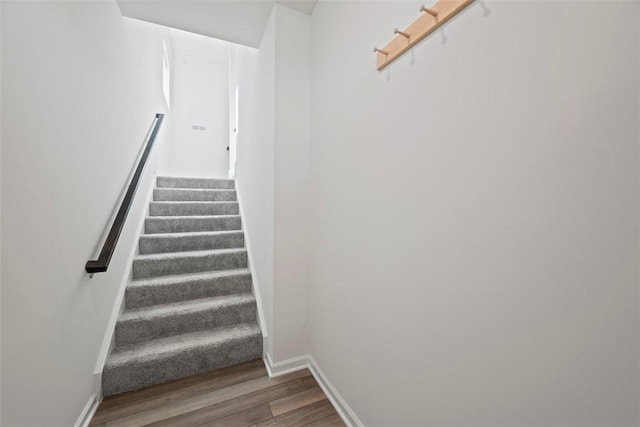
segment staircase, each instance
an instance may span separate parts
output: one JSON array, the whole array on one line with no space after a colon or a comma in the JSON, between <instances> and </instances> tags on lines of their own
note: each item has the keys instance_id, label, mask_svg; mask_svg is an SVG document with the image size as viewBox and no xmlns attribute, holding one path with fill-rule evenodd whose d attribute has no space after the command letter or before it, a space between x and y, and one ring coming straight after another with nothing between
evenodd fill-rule
<instances>
[{"instance_id":1,"label":"staircase","mask_svg":"<svg viewBox=\"0 0 640 427\"><path fill-rule=\"evenodd\" d=\"M158 177L143 234L139 241L139 255L133 260L133 278L126 289L124 309L117 322L115 330L115 346L104 367L102 380L103 395L108 396L260 358L262 354L262 335L257 322L257 305L251 290L251 274L247 267L247 255L233 180Z\"/></svg>"}]
</instances>

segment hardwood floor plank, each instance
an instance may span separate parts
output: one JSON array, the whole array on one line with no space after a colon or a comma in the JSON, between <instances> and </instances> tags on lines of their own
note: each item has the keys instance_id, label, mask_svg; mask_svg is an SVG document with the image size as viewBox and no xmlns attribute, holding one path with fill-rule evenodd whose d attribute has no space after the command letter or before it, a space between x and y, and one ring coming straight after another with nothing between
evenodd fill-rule
<instances>
[{"instance_id":1,"label":"hardwood floor plank","mask_svg":"<svg viewBox=\"0 0 640 427\"><path fill-rule=\"evenodd\" d=\"M133 392L127 393L103 400L92 420L91 426L111 421L175 402L193 397L201 394L208 393L255 379L266 377L267 373L262 361L257 361L222 370L195 376Z\"/></svg>"},{"instance_id":2,"label":"hardwood floor plank","mask_svg":"<svg viewBox=\"0 0 640 427\"><path fill-rule=\"evenodd\" d=\"M198 427L248 427L269 419L272 418L271 411L269 405L265 403L248 409L208 423L202 424Z\"/></svg>"},{"instance_id":3,"label":"hardwood floor plank","mask_svg":"<svg viewBox=\"0 0 640 427\"><path fill-rule=\"evenodd\" d=\"M225 368L179 379L150 387L140 390L122 393L114 396L106 397L101 404L105 409L120 405L129 405L132 401L145 399L163 394L172 391L180 390L186 386L203 381L217 379L236 375L242 372L255 371L255 370L263 372L267 375L264 363L260 358L256 360L251 361Z\"/></svg>"},{"instance_id":4,"label":"hardwood floor plank","mask_svg":"<svg viewBox=\"0 0 640 427\"><path fill-rule=\"evenodd\" d=\"M346 427L346 426L341 417L340 417L337 412L332 415L315 421L309 424L306 424L305 427Z\"/></svg>"},{"instance_id":5,"label":"hardwood floor plank","mask_svg":"<svg viewBox=\"0 0 640 427\"><path fill-rule=\"evenodd\" d=\"M221 426L225 427L246 426L322 426L329 427L345 425L327 399L308 369L273 378L268 377L262 361L254 361L232 367L187 378L108 398L102 402L90 424L94 427L132 427L141 426L166 427Z\"/></svg>"},{"instance_id":6,"label":"hardwood floor plank","mask_svg":"<svg viewBox=\"0 0 640 427\"><path fill-rule=\"evenodd\" d=\"M263 390L272 386L285 383L296 379L311 376L310 370L306 369L279 377L271 379L265 376L217 390L174 402L116 419L108 422L106 426L110 427L121 426L125 427L137 426L149 424L197 410L202 408L242 396L259 390Z\"/></svg>"},{"instance_id":7,"label":"hardwood floor plank","mask_svg":"<svg viewBox=\"0 0 640 427\"><path fill-rule=\"evenodd\" d=\"M327 398L318 385L317 387L275 400L269 403L274 417L276 417L283 414L317 402Z\"/></svg>"},{"instance_id":8,"label":"hardwood floor plank","mask_svg":"<svg viewBox=\"0 0 640 427\"><path fill-rule=\"evenodd\" d=\"M151 424L148 426L159 427L173 427L194 426L213 421L217 419L231 415L274 400L279 400L284 397L292 395L296 395L300 392L317 388L317 384L313 376L306 377L291 381L262 390L257 391L243 396L203 408Z\"/></svg>"},{"instance_id":9,"label":"hardwood floor plank","mask_svg":"<svg viewBox=\"0 0 640 427\"><path fill-rule=\"evenodd\" d=\"M287 413L263 422L257 423L257 426L262 427L269 427L273 426L282 427L299 427L326 417L335 413L335 410L328 400L326 399Z\"/></svg>"}]
</instances>

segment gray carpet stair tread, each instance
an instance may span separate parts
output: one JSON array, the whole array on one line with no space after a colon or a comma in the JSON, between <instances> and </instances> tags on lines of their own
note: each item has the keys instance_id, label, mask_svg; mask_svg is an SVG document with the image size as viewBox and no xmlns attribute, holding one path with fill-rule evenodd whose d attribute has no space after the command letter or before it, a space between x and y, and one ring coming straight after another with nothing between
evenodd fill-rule
<instances>
[{"instance_id":1,"label":"gray carpet stair tread","mask_svg":"<svg viewBox=\"0 0 640 427\"><path fill-rule=\"evenodd\" d=\"M235 306L250 303L255 303L255 297L250 293L234 294L172 303L125 310L121 316L118 322L125 322L135 320L150 320L155 318L217 310L224 307Z\"/></svg>"},{"instance_id":2,"label":"gray carpet stair tread","mask_svg":"<svg viewBox=\"0 0 640 427\"><path fill-rule=\"evenodd\" d=\"M242 230L218 230L216 231L191 231L187 232L165 233L157 233L143 234L139 237L142 239L154 240L167 239L176 239L192 237L206 237L221 236L219 237L227 236L242 235L244 234Z\"/></svg>"},{"instance_id":3,"label":"gray carpet stair tread","mask_svg":"<svg viewBox=\"0 0 640 427\"><path fill-rule=\"evenodd\" d=\"M235 194L236 190L234 189L221 189L199 188L175 188L163 187L154 189L163 192L179 194L189 193L212 194L218 193L223 194ZM207 201L206 199L201 201Z\"/></svg>"},{"instance_id":4,"label":"gray carpet stair tread","mask_svg":"<svg viewBox=\"0 0 640 427\"><path fill-rule=\"evenodd\" d=\"M235 182L233 179L219 178L188 177L158 176L156 180L156 184L158 188L226 188L233 189L235 186Z\"/></svg>"},{"instance_id":5,"label":"gray carpet stair tread","mask_svg":"<svg viewBox=\"0 0 640 427\"><path fill-rule=\"evenodd\" d=\"M256 300L251 293L236 293L168 303L126 310L120 317L116 326L116 347L202 330L217 328L256 321Z\"/></svg>"},{"instance_id":6,"label":"gray carpet stair tread","mask_svg":"<svg viewBox=\"0 0 640 427\"><path fill-rule=\"evenodd\" d=\"M258 323L246 323L218 329L200 331L168 337L120 347L115 349L111 354L106 364L106 368L113 368L136 362L144 363L173 356L177 354L189 352L199 348L214 346L230 341L239 340L252 336L262 335Z\"/></svg>"},{"instance_id":7,"label":"gray carpet stair tread","mask_svg":"<svg viewBox=\"0 0 640 427\"><path fill-rule=\"evenodd\" d=\"M236 205L240 202L236 201L176 201L172 201L150 201L151 204L159 205L174 206L209 206ZM178 189L181 190L188 190L186 189ZM198 190L197 188L193 190Z\"/></svg>"},{"instance_id":8,"label":"gray carpet stair tread","mask_svg":"<svg viewBox=\"0 0 640 427\"><path fill-rule=\"evenodd\" d=\"M238 205L238 201L151 201L150 203L155 205L176 206L218 206L231 205L235 206Z\"/></svg>"},{"instance_id":9,"label":"gray carpet stair tread","mask_svg":"<svg viewBox=\"0 0 640 427\"><path fill-rule=\"evenodd\" d=\"M174 216L151 216L146 218L144 230L146 235L153 234L165 234L204 231L222 231L241 230L242 224L240 215L191 215L189 216L178 215Z\"/></svg>"},{"instance_id":10,"label":"gray carpet stair tread","mask_svg":"<svg viewBox=\"0 0 640 427\"><path fill-rule=\"evenodd\" d=\"M162 286L189 281L200 280L205 280L238 276L249 275L251 271L247 268L241 268L243 269L224 270L208 272L195 273L156 277L133 280L128 286L130 288L154 286Z\"/></svg>"},{"instance_id":11,"label":"gray carpet stair tread","mask_svg":"<svg viewBox=\"0 0 640 427\"><path fill-rule=\"evenodd\" d=\"M134 259L134 261L171 260L179 258L197 258L209 256L232 254L246 254L246 248L229 248L227 249L201 250L197 251L191 251L177 252L154 254L137 255Z\"/></svg>"},{"instance_id":12,"label":"gray carpet stair tread","mask_svg":"<svg viewBox=\"0 0 640 427\"><path fill-rule=\"evenodd\" d=\"M149 208L149 216L153 217L158 216L174 216L211 215L215 216L220 215L237 215L239 212L239 205L237 201L151 201Z\"/></svg>"},{"instance_id":13,"label":"gray carpet stair tread","mask_svg":"<svg viewBox=\"0 0 640 427\"><path fill-rule=\"evenodd\" d=\"M236 189L208 189L174 188L157 188L153 190L153 201L237 201Z\"/></svg>"},{"instance_id":14,"label":"gray carpet stair tread","mask_svg":"<svg viewBox=\"0 0 640 427\"><path fill-rule=\"evenodd\" d=\"M242 230L223 230L219 231L196 231L190 232L145 234L139 237L139 250L140 254L180 252L198 250L236 248L240 248L244 247L244 234Z\"/></svg>"},{"instance_id":15,"label":"gray carpet stair tread","mask_svg":"<svg viewBox=\"0 0 640 427\"><path fill-rule=\"evenodd\" d=\"M134 280L130 282L125 295L125 307L129 309L203 298L240 293L251 292L252 280L250 270L245 268L227 270L209 271L198 273L179 274Z\"/></svg>"},{"instance_id":16,"label":"gray carpet stair tread","mask_svg":"<svg viewBox=\"0 0 640 427\"><path fill-rule=\"evenodd\" d=\"M229 249L221 249L190 251L174 252L139 255L134 258L132 274L134 279L210 271L214 271L244 268L248 268L248 256L246 248L233 248Z\"/></svg>"},{"instance_id":17,"label":"gray carpet stair tread","mask_svg":"<svg viewBox=\"0 0 640 427\"><path fill-rule=\"evenodd\" d=\"M196 219L200 218L204 219L213 218L219 219L224 218L240 218L240 215L234 214L232 215L191 215L169 216L159 216L147 217L147 219L162 220L174 221L179 220Z\"/></svg>"}]
</instances>

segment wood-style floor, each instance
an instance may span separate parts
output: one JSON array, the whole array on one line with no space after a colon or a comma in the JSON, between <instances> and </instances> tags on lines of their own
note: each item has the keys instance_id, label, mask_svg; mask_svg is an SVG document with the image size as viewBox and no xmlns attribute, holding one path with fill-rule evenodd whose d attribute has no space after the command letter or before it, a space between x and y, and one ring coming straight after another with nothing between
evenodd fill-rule
<instances>
[{"instance_id":1,"label":"wood-style floor","mask_svg":"<svg viewBox=\"0 0 640 427\"><path fill-rule=\"evenodd\" d=\"M308 369L270 379L261 359L228 368L186 378L136 391L105 398L99 406L91 422L91 426L217 426L225 427L246 426L345 426Z\"/></svg>"}]
</instances>

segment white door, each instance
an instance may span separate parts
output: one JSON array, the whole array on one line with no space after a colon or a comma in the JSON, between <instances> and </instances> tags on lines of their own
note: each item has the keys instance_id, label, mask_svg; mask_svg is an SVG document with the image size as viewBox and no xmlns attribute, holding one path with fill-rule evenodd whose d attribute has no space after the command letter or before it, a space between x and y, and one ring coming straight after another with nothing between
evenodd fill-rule
<instances>
[{"instance_id":1,"label":"white door","mask_svg":"<svg viewBox=\"0 0 640 427\"><path fill-rule=\"evenodd\" d=\"M236 175L237 143L237 137L239 130L239 87L236 87L235 94L235 104L234 127L231 133L229 149L229 179L235 179Z\"/></svg>"}]
</instances>

